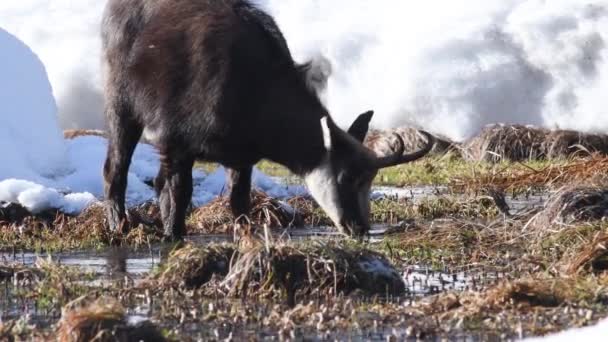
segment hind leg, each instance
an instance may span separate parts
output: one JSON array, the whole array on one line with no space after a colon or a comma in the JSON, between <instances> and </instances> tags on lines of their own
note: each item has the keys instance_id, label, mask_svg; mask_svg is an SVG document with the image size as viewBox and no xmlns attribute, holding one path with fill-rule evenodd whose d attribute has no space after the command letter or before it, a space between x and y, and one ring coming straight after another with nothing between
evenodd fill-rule
<instances>
[{"instance_id":1,"label":"hind leg","mask_svg":"<svg viewBox=\"0 0 608 342\"><path fill-rule=\"evenodd\" d=\"M185 235L185 222L187 210L191 200L193 188L192 174L192 170L194 163L194 158L189 156L180 156L177 154L163 154L161 168L155 182L155 187L158 195L162 218L165 238L171 240L179 240Z\"/></svg>"},{"instance_id":2,"label":"hind leg","mask_svg":"<svg viewBox=\"0 0 608 342\"><path fill-rule=\"evenodd\" d=\"M241 168L228 170L228 179L230 194L230 204L232 213L237 220L245 216L249 215L250 207L251 177L252 179L252 166L248 166Z\"/></svg>"},{"instance_id":3,"label":"hind leg","mask_svg":"<svg viewBox=\"0 0 608 342\"><path fill-rule=\"evenodd\" d=\"M107 154L103 169L104 183L104 192L106 203L106 213L109 226L112 231L120 231L126 223L125 202L125 196L127 184L127 177L132 155L139 139L142 133L142 127L135 121L132 109L126 100L117 97L109 102L106 108L106 116L108 121L109 131L109 137Z\"/></svg>"}]
</instances>

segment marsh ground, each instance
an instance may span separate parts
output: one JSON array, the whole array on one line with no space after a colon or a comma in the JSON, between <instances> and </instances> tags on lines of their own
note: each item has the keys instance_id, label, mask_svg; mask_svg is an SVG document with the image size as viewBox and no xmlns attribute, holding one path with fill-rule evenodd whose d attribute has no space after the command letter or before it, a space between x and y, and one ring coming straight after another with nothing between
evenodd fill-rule
<instances>
[{"instance_id":1,"label":"marsh ground","mask_svg":"<svg viewBox=\"0 0 608 342\"><path fill-rule=\"evenodd\" d=\"M376 181L387 195L373 200L374 233L364 242L348 242L333 234L323 213L306 197L286 201L300 214L297 227L271 228L295 222L279 212L283 206L260 195L254 224L270 223L269 231L262 229L236 244L232 242L232 225L221 200L209 211L194 210L189 220L190 232L186 246L179 247L160 244L153 204L137 209L142 221L126 236L112 236L105 231L101 211L96 209L75 218L53 213L0 227L1 266L0 275L4 290L0 292L0 338L28 339L55 337L65 325L66 305L115 298L127 319L150 319L166 338L175 340L276 339L319 339L388 340L410 338L465 340L510 340L591 324L608 315L608 254L605 247L608 240L608 226L603 219L608 203L603 180L608 161L600 156L579 160L488 163L467 162L450 154L382 171ZM200 259L200 251L219 242L228 243L239 255L227 260L227 271L258 247L243 284L226 282L227 275L211 267L202 285L193 288L184 282L161 282L157 275L165 270L177 253L191 262L176 263L196 266L209 259ZM353 270L336 265L353 265L352 256L372 253L387 260L404 281L404 289L398 293L371 294L360 288L343 290L337 278ZM284 260L303 260L320 267L316 273L330 277L311 277L309 265L298 276L306 286L294 287L293 302L289 302L290 276L277 276ZM311 252L310 244L336 244L351 254ZM258 166L268 174L294 182L283 168L267 162ZM171 279L192 272L188 269L172 274ZM197 253L184 256L190 248ZM318 255L304 259L301 255Z\"/></svg>"}]
</instances>

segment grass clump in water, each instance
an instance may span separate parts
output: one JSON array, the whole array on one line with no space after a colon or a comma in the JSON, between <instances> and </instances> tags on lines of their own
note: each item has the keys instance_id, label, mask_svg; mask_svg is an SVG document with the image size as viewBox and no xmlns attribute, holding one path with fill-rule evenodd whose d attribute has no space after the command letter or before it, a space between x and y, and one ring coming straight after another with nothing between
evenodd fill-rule
<instances>
[{"instance_id":1,"label":"grass clump in water","mask_svg":"<svg viewBox=\"0 0 608 342\"><path fill-rule=\"evenodd\" d=\"M231 260L239 255L234 246L226 244L214 244L201 247L197 247L190 244L187 244L171 252L166 262L157 269L153 275L153 279L163 286L179 286L191 289L200 287L210 281L215 274L222 278L229 272Z\"/></svg>"},{"instance_id":2,"label":"grass clump in water","mask_svg":"<svg viewBox=\"0 0 608 342\"><path fill-rule=\"evenodd\" d=\"M113 298L103 297L87 305L78 305L75 303L71 303L62 310L62 317L58 324L57 332L57 339L61 342L74 342L97 341L102 342L109 341L145 341L154 342L158 341L162 342L167 340L162 335L151 323L147 322L132 324L128 321L125 310L119 302Z\"/></svg>"},{"instance_id":3,"label":"grass clump in water","mask_svg":"<svg viewBox=\"0 0 608 342\"><path fill-rule=\"evenodd\" d=\"M336 242L318 242L309 244L271 243L262 243L242 253L238 260L233 265L223 284L232 295L241 296L252 294L267 296L275 296L285 292L289 304L294 305L297 296L308 296L318 294L329 294L335 296L339 293L349 293L355 290L360 290L369 295L378 294L400 295L406 290L401 276L382 255L355 245Z\"/></svg>"}]
</instances>

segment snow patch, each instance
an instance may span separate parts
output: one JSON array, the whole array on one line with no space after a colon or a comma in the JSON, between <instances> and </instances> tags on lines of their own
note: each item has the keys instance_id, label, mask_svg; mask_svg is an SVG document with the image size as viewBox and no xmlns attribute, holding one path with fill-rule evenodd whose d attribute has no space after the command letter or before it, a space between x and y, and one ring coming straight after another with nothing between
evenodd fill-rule
<instances>
[{"instance_id":1,"label":"snow patch","mask_svg":"<svg viewBox=\"0 0 608 342\"><path fill-rule=\"evenodd\" d=\"M603 342L607 340L608 334L608 319L604 319L593 326L569 330L544 337L539 337L526 339L525 341L534 342L568 342L578 340L589 342Z\"/></svg>"},{"instance_id":2,"label":"snow patch","mask_svg":"<svg viewBox=\"0 0 608 342\"><path fill-rule=\"evenodd\" d=\"M2 165L0 169L0 179L23 177L34 180L38 179L44 175L60 174L68 169L69 165L61 131L56 123L56 105L52 93L51 87L43 65L36 55L22 42L7 32L0 28L0 54L1 58L0 69L0 143L2 149Z\"/></svg>"}]
</instances>

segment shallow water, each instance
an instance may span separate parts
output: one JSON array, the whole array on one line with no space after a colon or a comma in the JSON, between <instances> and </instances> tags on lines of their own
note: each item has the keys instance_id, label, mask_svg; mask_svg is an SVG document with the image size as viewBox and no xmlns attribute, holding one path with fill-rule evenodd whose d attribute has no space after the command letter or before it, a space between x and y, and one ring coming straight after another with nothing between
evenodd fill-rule
<instances>
[{"instance_id":1,"label":"shallow water","mask_svg":"<svg viewBox=\"0 0 608 342\"><path fill-rule=\"evenodd\" d=\"M28 266L35 264L38 259L50 257L59 264L78 267L85 272L93 274L93 278L85 280L85 284L96 286L124 280L136 282L146 277L148 273L161 263L172 247L164 244L155 244L141 249L121 248L113 248L46 254L27 252L12 253L0 252L0 264L22 264ZM448 291L480 290L496 282L506 275L490 270L477 269L463 270L444 269L439 271L420 265L406 265L402 263L395 266L403 278L406 285L405 296L397 300L405 306L412 305L422 297ZM380 323L372 328L367 327L359 330L347 330L324 333L308 329L296 329L297 338L309 341L336 340L369 341L406 340L416 341L407 327L392 327ZM210 323L206 325L181 326L180 331L191 330L193 338L201 340L221 340L225 339L246 340L250 339L263 340L280 340L279 334L259 324L243 325L215 325ZM39 311L37 301L17 299L14 291L19 291L11 283L0 283L0 319L18 318L27 315L38 325L43 327L53 323L60 317L60 312ZM275 239L307 240L314 239L339 239L341 235L329 227L316 227L314 228L292 228L274 236ZM433 196L442 196L447 194L447 188L426 187L405 190L386 188L375 188L376 196L384 194L416 201ZM513 214L519 212L543 205L546 200L546 193L513 198L508 196L506 200ZM496 340L501 338L489 332L478 335L449 333L449 341L475 341ZM188 241L196 245L203 245L213 242L232 242L232 236L222 235L188 236ZM370 232L369 244L381 241L389 227L385 225L375 225ZM144 306L129 307L129 313L138 319L149 317L152 309ZM271 303L248 303L258 310L270 310ZM445 337L425 336L425 340L445 340ZM160 322L167 328L171 328L175 322Z\"/></svg>"},{"instance_id":2,"label":"shallow water","mask_svg":"<svg viewBox=\"0 0 608 342\"><path fill-rule=\"evenodd\" d=\"M94 279L86 279L85 284L98 286L108 282L127 278L132 281L144 278L154 267L160 263L168 251L168 245L152 245L147 249L110 248L99 250L51 254L51 258L60 264L80 267L83 271L95 273ZM494 275L451 270L435 271L419 266L402 266L397 267L402 274L407 287L405 298L398 299L405 305L411 305L416 298L450 290L459 291L478 288L493 282ZM180 324L180 331L185 331L196 340L280 340L280 334L276 331L268 329L259 322L246 325L231 325L207 323L197 324ZM297 340L317 341L334 340L367 341L408 340L415 341L407 327L391 327L378 322L378 325L357 329L331 331L322 333L313 329L296 329ZM40 327L48 327L62 317L60 312L39 310L36 300L23 300L14 292L20 290L6 281L0 295L0 317L4 319L14 319L27 315L32 323ZM9 254L5 253L0 255L4 262L33 265L38 258L50 256L31 253ZM156 309L140 304L129 308L129 313L136 319L147 319ZM322 228L316 228L314 233L309 235L295 229L292 233L292 237L304 239L314 235L319 238L335 238L333 234ZM198 236L190 239L191 243L204 245L210 242L229 241L229 236ZM487 340L492 335L484 334L479 336L471 335L454 335L449 338L453 341L478 341ZM258 303L254 302L245 304L258 312L266 310L270 313L274 308L272 303ZM216 301L215 305L231 305L237 307L244 305L238 300L231 300L231 304L227 304L226 299L208 299L212 303ZM160 324L168 329L177 326L177 322L165 321ZM425 336L425 340L445 340L439 337ZM365 319L382 321L381 317L365 317Z\"/></svg>"}]
</instances>

